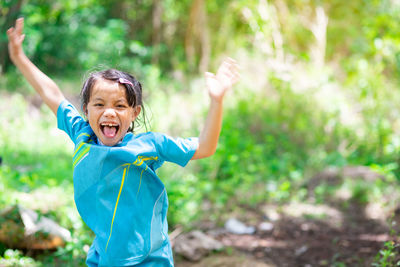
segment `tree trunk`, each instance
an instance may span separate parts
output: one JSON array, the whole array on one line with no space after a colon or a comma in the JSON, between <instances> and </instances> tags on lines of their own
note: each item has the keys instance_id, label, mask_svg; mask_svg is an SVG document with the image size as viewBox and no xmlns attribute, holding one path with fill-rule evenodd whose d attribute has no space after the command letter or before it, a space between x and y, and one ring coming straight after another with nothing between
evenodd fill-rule
<instances>
[{"instance_id":1,"label":"tree trunk","mask_svg":"<svg viewBox=\"0 0 400 267\"><path fill-rule=\"evenodd\" d=\"M163 12L161 0L155 0L153 1L152 20L152 24L153 28L152 35L152 48L153 46L152 63L156 65L159 61L160 48L161 36L162 16Z\"/></svg>"},{"instance_id":2,"label":"tree trunk","mask_svg":"<svg viewBox=\"0 0 400 267\"><path fill-rule=\"evenodd\" d=\"M188 66L192 68L194 65L194 60L195 50L194 43L196 23L198 19L199 9L200 5L203 0L194 0L191 6L190 11L188 23L185 36L185 50Z\"/></svg>"},{"instance_id":3,"label":"tree trunk","mask_svg":"<svg viewBox=\"0 0 400 267\"><path fill-rule=\"evenodd\" d=\"M203 5L201 6L199 24L199 29L201 48L201 56L199 66L199 70L202 74L203 73L208 70L208 68L210 57L210 53L211 53L209 33L207 22L207 15L206 8L203 0Z\"/></svg>"},{"instance_id":4,"label":"tree trunk","mask_svg":"<svg viewBox=\"0 0 400 267\"><path fill-rule=\"evenodd\" d=\"M325 62L326 46L327 30L328 24L329 19L324 10L323 7L319 6L316 9L316 20L314 24L312 25L311 30L315 38L316 38L315 49L312 50L313 61L314 61L317 67L321 67L323 66Z\"/></svg>"},{"instance_id":5,"label":"tree trunk","mask_svg":"<svg viewBox=\"0 0 400 267\"><path fill-rule=\"evenodd\" d=\"M193 68L195 64L196 60L195 53L196 55L196 48L200 49L200 57L199 70L203 71L207 70L209 62L210 54L210 45L209 34L207 26L207 17L205 4L205 0L194 0L191 7L188 24L185 37L185 50L188 63L189 67ZM197 41L198 47L195 46Z\"/></svg>"},{"instance_id":6,"label":"tree trunk","mask_svg":"<svg viewBox=\"0 0 400 267\"><path fill-rule=\"evenodd\" d=\"M310 13L299 17L303 25L311 31L315 38L315 43L311 47L310 55L314 64L319 68L323 66L325 61L327 30L329 19L328 15L325 12L323 7L319 6L315 8L315 17L312 22L310 17Z\"/></svg>"},{"instance_id":7,"label":"tree trunk","mask_svg":"<svg viewBox=\"0 0 400 267\"><path fill-rule=\"evenodd\" d=\"M4 22L0 27L1 34L5 34L8 28L12 27L20 12L22 4L23 4L23 0L14 0L13 3L6 14L5 13ZM6 39L0 39L0 71L2 74L6 73L6 72L8 68L11 64L11 62L8 55L8 40Z\"/></svg>"}]
</instances>

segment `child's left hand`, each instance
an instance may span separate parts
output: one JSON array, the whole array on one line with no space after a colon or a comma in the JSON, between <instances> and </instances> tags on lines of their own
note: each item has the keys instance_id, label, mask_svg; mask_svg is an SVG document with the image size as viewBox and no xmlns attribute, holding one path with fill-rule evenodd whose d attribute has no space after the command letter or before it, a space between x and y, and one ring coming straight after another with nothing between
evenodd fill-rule
<instances>
[{"instance_id":1,"label":"child's left hand","mask_svg":"<svg viewBox=\"0 0 400 267\"><path fill-rule=\"evenodd\" d=\"M212 73L208 72L205 73L206 83L211 99L221 102L225 94L233 85L239 81L240 77L239 71L239 67L236 61L231 58L227 58L219 67L216 75Z\"/></svg>"}]
</instances>

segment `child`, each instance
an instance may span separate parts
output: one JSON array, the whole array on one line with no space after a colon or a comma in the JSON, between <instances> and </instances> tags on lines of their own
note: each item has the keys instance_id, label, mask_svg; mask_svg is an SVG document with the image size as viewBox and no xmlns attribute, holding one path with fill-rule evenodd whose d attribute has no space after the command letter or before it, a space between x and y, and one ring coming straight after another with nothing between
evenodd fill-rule
<instances>
[{"instance_id":1,"label":"child","mask_svg":"<svg viewBox=\"0 0 400 267\"><path fill-rule=\"evenodd\" d=\"M133 123L141 112L142 106L142 85L132 76L124 72L112 69L92 74L84 84L81 94L83 111L87 120L81 117L79 113L64 97L57 85L31 62L23 52L22 45L25 36L23 32L23 18L16 20L15 26L7 31L10 57L13 62L57 117L58 127L67 133L76 146L73 156L74 180L74 196L77 208L84 221L97 236L89 250L86 263L90 266L173 266L171 246L167 235L168 229L166 217L168 205L167 195L163 184L154 171L162 165L165 160L185 166L189 160L209 157L215 152L221 128L223 100L225 93L239 80L238 67L234 60L228 59L223 62L216 74L206 73L206 83L211 100L208 116L199 138L175 139L163 134L150 132L134 135L132 131Z\"/></svg>"}]
</instances>

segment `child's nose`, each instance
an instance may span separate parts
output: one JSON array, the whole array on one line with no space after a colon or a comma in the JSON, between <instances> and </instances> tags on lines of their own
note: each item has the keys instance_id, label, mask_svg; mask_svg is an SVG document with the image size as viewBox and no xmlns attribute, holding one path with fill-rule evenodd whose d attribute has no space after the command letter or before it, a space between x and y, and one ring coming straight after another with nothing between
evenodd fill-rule
<instances>
[{"instance_id":1,"label":"child's nose","mask_svg":"<svg viewBox=\"0 0 400 267\"><path fill-rule=\"evenodd\" d=\"M116 115L116 113L114 109L112 108L107 108L104 113L104 116L108 117L112 117Z\"/></svg>"}]
</instances>

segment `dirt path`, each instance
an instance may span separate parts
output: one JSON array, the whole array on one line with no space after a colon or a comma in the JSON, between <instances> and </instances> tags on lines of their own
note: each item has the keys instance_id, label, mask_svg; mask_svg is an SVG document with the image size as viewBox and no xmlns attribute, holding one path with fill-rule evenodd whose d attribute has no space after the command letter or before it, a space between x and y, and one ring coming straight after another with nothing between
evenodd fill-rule
<instances>
[{"instance_id":1,"label":"dirt path","mask_svg":"<svg viewBox=\"0 0 400 267\"><path fill-rule=\"evenodd\" d=\"M220 240L224 245L233 249L230 253L225 252L214 254L197 263L192 263L180 260L177 261L176 267L243 266L291 266L370 266L385 242L394 239L390 235L390 230L387 224L379 219L373 219L367 211L368 206L350 202L348 203L333 203L329 206L307 205L302 204L280 207L279 218L273 222L274 226L272 231L263 233L258 231L253 235L237 235L226 233L215 235L216 239ZM264 212L259 218L266 216ZM272 206L266 209L273 210Z\"/></svg>"}]
</instances>

